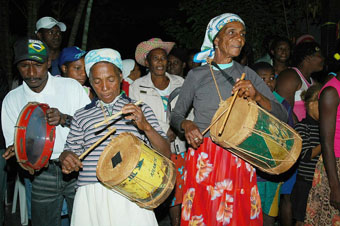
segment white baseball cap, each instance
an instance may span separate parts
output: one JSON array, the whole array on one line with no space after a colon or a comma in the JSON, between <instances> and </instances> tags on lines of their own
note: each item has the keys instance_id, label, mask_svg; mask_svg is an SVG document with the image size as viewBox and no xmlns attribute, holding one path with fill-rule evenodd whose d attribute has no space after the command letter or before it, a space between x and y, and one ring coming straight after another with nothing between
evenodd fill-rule
<instances>
[{"instance_id":1,"label":"white baseball cap","mask_svg":"<svg viewBox=\"0 0 340 226\"><path fill-rule=\"evenodd\" d=\"M50 29L57 25L60 29L62 32L66 31L66 25L63 23L58 21L51 17L43 17L39 19L36 24L36 29L35 33L36 33L42 28L46 29Z\"/></svg>"}]
</instances>

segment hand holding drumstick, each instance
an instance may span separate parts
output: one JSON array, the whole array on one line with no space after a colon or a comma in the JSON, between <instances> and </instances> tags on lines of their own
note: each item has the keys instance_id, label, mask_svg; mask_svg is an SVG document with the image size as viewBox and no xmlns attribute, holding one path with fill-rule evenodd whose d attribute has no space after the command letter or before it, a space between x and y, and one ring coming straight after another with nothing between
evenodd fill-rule
<instances>
[{"instance_id":1,"label":"hand holding drumstick","mask_svg":"<svg viewBox=\"0 0 340 226\"><path fill-rule=\"evenodd\" d=\"M68 174L74 171L79 171L83 166L82 162L81 161L84 157L98 145L106 139L110 135L117 130L116 129L115 127L108 132L101 138L90 147L83 153L78 157L74 152L70 151L66 151L62 152L60 156L59 155L59 160L61 164L62 168L62 172L65 174Z\"/></svg>"},{"instance_id":2,"label":"hand holding drumstick","mask_svg":"<svg viewBox=\"0 0 340 226\"><path fill-rule=\"evenodd\" d=\"M259 92L257 90L254 86L250 80L240 80L238 79L232 90L232 92L234 95L236 92L239 97L248 98L249 98L255 101L262 107L266 110L270 112L271 110L271 105L270 100Z\"/></svg>"},{"instance_id":3,"label":"hand holding drumstick","mask_svg":"<svg viewBox=\"0 0 340 226\"><path fill-rule=\"evenodd\" d=\"M111 120L117 117L122 114L123 114L123 111L121 111L109 117L101 122L94 125L94 128L96 128L107 123ZM135 103L133 104L137 106L143 102L140 100Z\"/></svg>"}]
</instances>

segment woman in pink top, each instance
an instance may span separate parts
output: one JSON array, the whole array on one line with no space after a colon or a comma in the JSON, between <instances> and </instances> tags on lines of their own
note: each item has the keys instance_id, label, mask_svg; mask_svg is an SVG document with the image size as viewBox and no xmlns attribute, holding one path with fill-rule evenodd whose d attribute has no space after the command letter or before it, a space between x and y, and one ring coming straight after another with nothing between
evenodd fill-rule
<instances>
[{"instance_id":1,"label":"woman in pink top","mask_svg":"<svg viewBox=\"0 0 340 226\"><path fill-rule=\"evenodd\" d=\"M305 221L306 225L336 225L340 224L340 182L339 178L340 172L340 107L340 76L338 71L338 75L327 82L320 92L319 97L320 127L320 135L322 156L317 163L313 181L313 186L309 194L307 205Z\"/></svg>"},{"instance_id":2,"label":"woman in pink top","mask_svg":"<svg viewBox=\"0 0 340 226\"><path fill-rule=\"evenodd\" d=\"M304 106L304 103L301 98L301 93L309 88L313 83L311 76L313 72L318 72L322 70L324 65L324 58L321 52L320 45L315 42L302 42L294 48L293 54L292 58L294 67L285 70L280 73L277 79L277 84L275 90L277 93L287 100L292 107L296 117L294 122L301 121L306 115L306 110Z\"/></svg>"}]
</instances>

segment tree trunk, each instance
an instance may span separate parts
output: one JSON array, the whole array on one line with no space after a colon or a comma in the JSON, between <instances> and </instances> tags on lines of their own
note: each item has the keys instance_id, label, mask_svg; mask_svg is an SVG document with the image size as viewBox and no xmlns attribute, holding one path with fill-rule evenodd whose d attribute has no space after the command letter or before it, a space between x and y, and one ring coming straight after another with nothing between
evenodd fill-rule
<instances>
[{"instance_id":1,"label":"tree trunk","mask_svg":"<svg viewBox=\"0 0 340 226\"><path fill-rule=\"evenodd\" d=\"M2 60L0 64L0 68L3 69L4 73L5 74L1 74L1 76L6 75L8 84L8 87L11 87L13 79L12 68L12 55L13 57L12 45L9 33L9 0L0 0L0 19L1 23L0 30L0 41L2 44L2 48L0 48L0 55L1 55L3 60Z\"/></svg>"},{"instance_id":2,"label":"tree trunk","mask_svg":"<svg viewBox=\"0 0 340 226\"><path fill-rule=\"evenodd\" d=\"M91 12L93 1L94 0L89 0L88 2L86 14L84 26L84 28L82 40L82 44L81 48L84 50L86 50L87 44L88 33L90 20Z\"/></svg>"},{"instance_id":3,"label":"tree trunk","mask_svg":"<svg viewBox=\"0 0 340 226\"><path fill-rule=\"evenodd\" d=\"M35 34L36 25L37 17L37 13L39 4L39 0L28 0L27 3L27 33L28 37L33 37Z\"/></svg>"},{"instance_id":4,"label":"tree trunk","mask_svg":"<svg viewBox=\"0 0 340 226\"><path fill-rule=\"evenodd\" d=\"M74 46L78 30L80 21L82 16L83 11L85 7L87 0L80 0L78 7L73 24L69 39L68 46Z\"/></svg>"}]
</instances>

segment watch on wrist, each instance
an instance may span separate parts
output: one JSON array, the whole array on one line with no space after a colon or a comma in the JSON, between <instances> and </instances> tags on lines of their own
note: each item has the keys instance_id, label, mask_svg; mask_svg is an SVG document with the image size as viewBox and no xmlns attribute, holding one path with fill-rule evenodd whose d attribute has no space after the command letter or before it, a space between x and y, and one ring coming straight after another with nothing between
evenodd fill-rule
<instances>
[{"instance_id":1,"label":"watch on wrist","mask_svg":"<svg viewBox=\"0 0 340 226\"><path fill-rule=\"evenodd\" d=\"M65 123L61 126L70 128L71 123L72 119L72 117L71 116L66 114Z\"/></svg>"}]
</instances>

